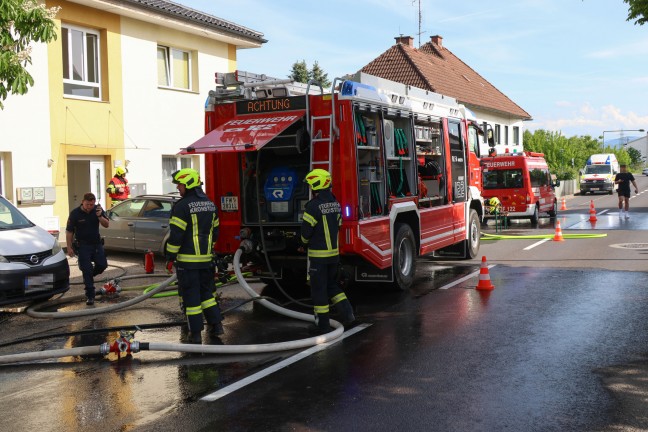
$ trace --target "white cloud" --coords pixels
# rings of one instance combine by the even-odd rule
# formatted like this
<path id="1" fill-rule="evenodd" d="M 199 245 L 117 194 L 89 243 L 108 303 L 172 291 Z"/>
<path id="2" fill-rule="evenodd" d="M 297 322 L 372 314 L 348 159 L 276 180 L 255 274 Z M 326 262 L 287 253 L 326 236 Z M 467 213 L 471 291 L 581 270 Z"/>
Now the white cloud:
<path id="1" fill-rule="evenodd" d="M 648 115 L 643 115 L 630 111 L 626 111 L 614 105 L 606 105 L 595 107 L 586 103 L 577 107 L 566 101 L 560 101 L 555 104 L 565 107 L 574 107 L 565 116 L 555 117 L 551 115 L 537 115 L 533 122 L 529 123 L 527 127 L 531 131 L 541 129 L 556 131 L 560 131 L 566 136 L 581 135 L 600 136 L 603 131 L 629 130 L 648 129 Z"/>

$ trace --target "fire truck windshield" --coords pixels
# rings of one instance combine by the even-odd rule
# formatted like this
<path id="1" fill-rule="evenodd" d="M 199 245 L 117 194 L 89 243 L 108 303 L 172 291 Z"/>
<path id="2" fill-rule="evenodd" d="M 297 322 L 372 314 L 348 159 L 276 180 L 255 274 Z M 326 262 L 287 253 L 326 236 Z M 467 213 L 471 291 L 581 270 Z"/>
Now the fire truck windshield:
<path id="1" fill-rule="evenodd" d="M 497 189 L 518 188 L 523 186 L 522 169 L 511 169 L 509 170 L 491 170 L 484 172 L 483 183 L 485 190 Z"/>

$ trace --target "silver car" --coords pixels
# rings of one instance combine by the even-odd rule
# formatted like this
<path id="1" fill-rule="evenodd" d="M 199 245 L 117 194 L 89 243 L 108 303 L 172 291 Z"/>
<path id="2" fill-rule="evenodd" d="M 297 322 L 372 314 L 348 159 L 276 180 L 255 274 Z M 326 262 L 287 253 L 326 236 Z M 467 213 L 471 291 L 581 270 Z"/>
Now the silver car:
<path id="1" fill-rule="evenodd" d="M 648 168 L 644 168 L 642 172 L 643 175 L 648 175 Z"/>
<path id="2" fill-rule="evenodd" d="M 167 194 L 165 195 L 143 195 L 128 199 L 112 207 L 107 213 L 110 223 L 108 228 L 101 227 L 101 234 L 104 238 L 105 248 L 109 250 L 115 250 L 137 252 L 144 252 L 150 250 L 163 256 L 169 233 L 169 221 L 173 205 L 181 198 L 179 194 Z"/>

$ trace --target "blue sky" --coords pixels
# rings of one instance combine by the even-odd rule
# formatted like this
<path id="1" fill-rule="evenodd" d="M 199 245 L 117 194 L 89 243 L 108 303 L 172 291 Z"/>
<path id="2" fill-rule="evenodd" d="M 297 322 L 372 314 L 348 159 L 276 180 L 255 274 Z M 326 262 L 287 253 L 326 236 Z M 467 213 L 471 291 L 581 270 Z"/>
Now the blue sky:
<path id="1" fill-rule="evenodd" d="M 459 2 L 422 0 L 421 45 L 434 35 L 441 35 L 445 46 L 530 114 L 534 120 L 524 124 L 527 130 L 545 129 L 562 132 L 565 136 L 581 135 L 600 136 L 603 131 L 648 129 L 648 25 L 638 26 L 626 20 L 628 9 L 623 0 L 466 0 Z M 263 33 L 268 42 L 258 49 L 238 50 L 238 69 L 284 78 L 295 61 L 305 60 L 310 67 L 315 60 L 331 78 L 355 72 L 394 44 L 394 38 L 400 34 L 413 36 L 418 47 L 418 0 L 331 0 L 318 2 L 277 0 L 175 0 L 183 4 Z M 619 133 L 606 133 L 606 140 L 617 138 Z M 641 136 L 641 132 L 625 132 L 625 136 Z"/>

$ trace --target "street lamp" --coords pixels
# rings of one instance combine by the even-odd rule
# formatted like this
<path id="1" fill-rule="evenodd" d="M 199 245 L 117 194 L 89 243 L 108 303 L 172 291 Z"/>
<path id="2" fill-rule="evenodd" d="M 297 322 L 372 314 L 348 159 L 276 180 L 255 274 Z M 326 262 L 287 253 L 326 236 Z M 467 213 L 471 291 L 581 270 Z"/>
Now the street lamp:
<path id="1" fill-rule="evenodd" d="M 605 133 L 619 133 L 623 134 L 623 132 L 645 132 L 645 130 L 643 129 L 639 129 L 635 130 L 613 130 L 603 131 L 602 140 L 603 138 L 603 148 L 605 148 Z"/>

